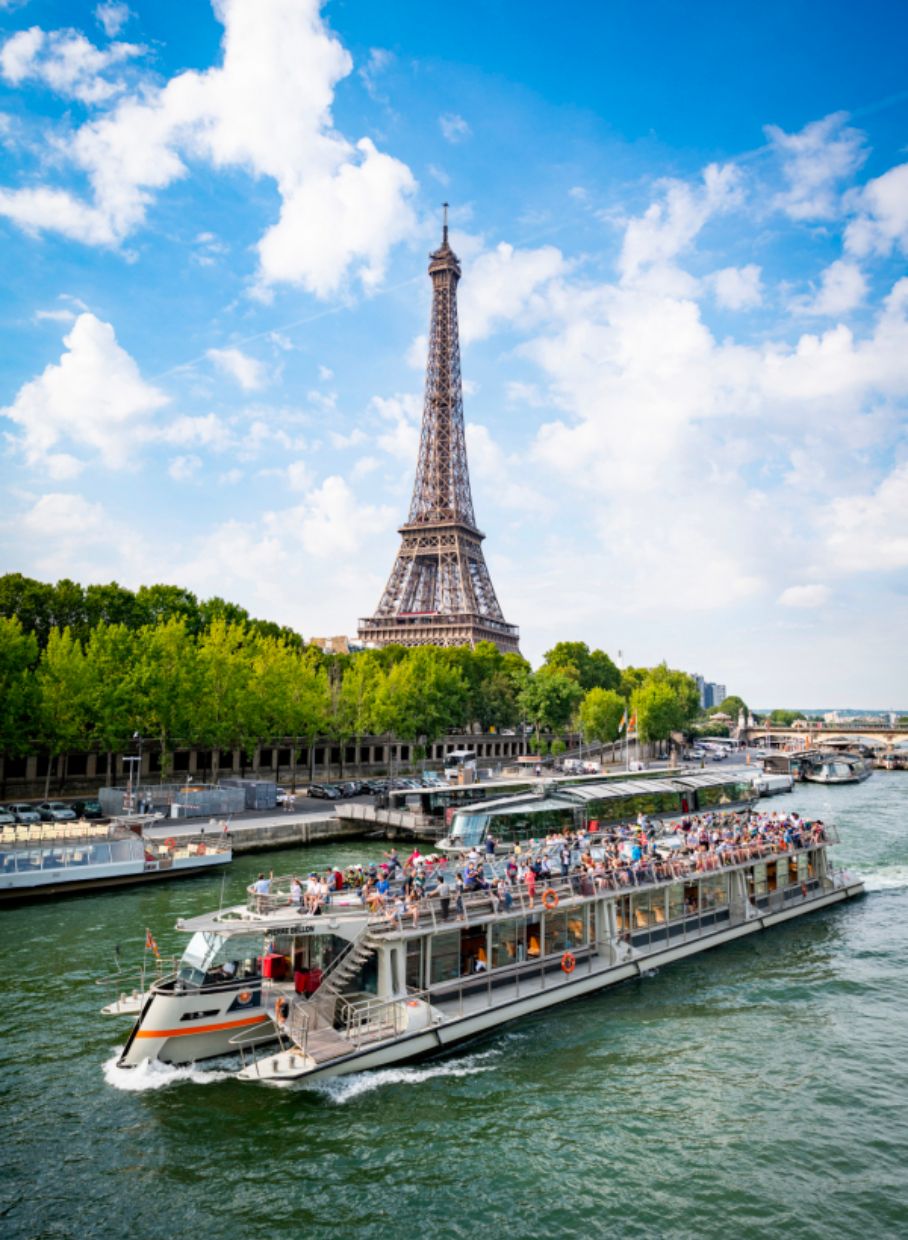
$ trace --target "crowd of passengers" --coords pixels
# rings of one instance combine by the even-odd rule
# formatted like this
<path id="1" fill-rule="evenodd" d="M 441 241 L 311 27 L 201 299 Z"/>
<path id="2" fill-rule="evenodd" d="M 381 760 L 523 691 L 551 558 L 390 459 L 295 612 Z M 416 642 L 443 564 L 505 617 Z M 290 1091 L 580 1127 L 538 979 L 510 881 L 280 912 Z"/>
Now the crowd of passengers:
<path id="1" fill-rule="evenodd" d="M 416 849 L 404 860 L 393 847 L 381 862 L 333 869 L 290 880 L 289 903 L 317 916 L 334 901 L 349 903 L 351 897 L 374 914 L 401 923 L 408 916 L 416 926 L 429 899 L 437 901 L 441 919 L 464 918 L 464 897 L 484 893 L 495 912 L 510 910 L 519 892 L 532 908 L 555 879 L 568 883 L 573 893 L 582 896 L 684 878 L 825 842 L 826 834 L 823 821 L 807 822 L 794 813 L 746 811 L 739 813 L 709 813 L 655 826 L 642 817 L 635 825 L 610 826 L 600 831 L 548 835 L 544 840 L 516 843 L 503 853 L 493 838 L 488 837 L 482 850 L 474 847 L 455 858 L 436 854 L 424 856 Z M 270 879 L 261 873 L 253 888 L 261 910 L 276 906 Z"/>

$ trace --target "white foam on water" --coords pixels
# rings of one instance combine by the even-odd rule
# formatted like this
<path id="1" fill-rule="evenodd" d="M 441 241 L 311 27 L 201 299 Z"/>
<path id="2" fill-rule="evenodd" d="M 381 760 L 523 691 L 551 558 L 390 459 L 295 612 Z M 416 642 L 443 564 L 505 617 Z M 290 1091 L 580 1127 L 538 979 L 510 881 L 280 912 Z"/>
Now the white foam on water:
<path id="1" fill-rule="evenodd" d="M 325 1094 L 335 1105 L 342 1105 L 376 1089 L 391 1085 L 415 1085 L 440 1077 L 456 1078 L 470 1076 L 493 1070 L 495 1063 L 487 1061 L 499 1058 L 500 1050 L 492 1050 L 424 1068 L 412 1067 L 380 1069 L 314 1083 L 312 1087 Z"/>
<path id="2" fill-rule="evenodd" d="M 908 866 L 902 865 L 894 865 L 863 873 L 857 870 L 857 876 L 864 884 L 866 891 L 881 891 L 908 888 Z"/>
<path id="3" fill-rule="evenodd" d="M 166 1064 L 156 1060 L 146 1059 L 134 1068 L 118 1068 L 119 1050 L 103 1066 L 105 1081 L 114 1088 L 124 1092 L 140 1092 L 159 1089 L 178 1083 L 209 1084 L 229 1079 L 236 1073 L 213 1067 L 204 1068 L 193 1064 L 187 1065 Z"/>

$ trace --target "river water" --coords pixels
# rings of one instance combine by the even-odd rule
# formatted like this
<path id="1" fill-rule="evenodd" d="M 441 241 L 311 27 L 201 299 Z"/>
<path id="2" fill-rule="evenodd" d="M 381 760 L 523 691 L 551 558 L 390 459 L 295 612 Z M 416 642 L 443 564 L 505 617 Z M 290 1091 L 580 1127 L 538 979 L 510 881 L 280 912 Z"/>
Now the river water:
<path id="1" fill-rule="evenodd" d="M 274 1236 L 439 1237 L 611 1236 L 632 1237 L 906 1237 L 908 1222 L 908 773 L 878 772 L 861 786 L 806 786 L 772 804 L 838 823 L 843 842 L 834 854 L 867 881 L 867 896 L 508 1027 L 451 1057 L 303 1088 L 239 1084 L 217 1066 L 117 1072 L 111 1065 L 129 1022 L 98 1015 L 105 998 L 93 980 L 113 967 L 115 944 L 126 961 L 139 961 L 146 925 L 167 954 L 183 949 L 173 921 L 219 904 L 234 901 L 259 867 L 282 873 L 333 857 L 362 860 L 378 851 L 374 842 L 239 858 L 225 874 L 0 911 L 3 1130 L 0 1136 L 0 1233 L 7 1237 L 257 1238 Z"/>

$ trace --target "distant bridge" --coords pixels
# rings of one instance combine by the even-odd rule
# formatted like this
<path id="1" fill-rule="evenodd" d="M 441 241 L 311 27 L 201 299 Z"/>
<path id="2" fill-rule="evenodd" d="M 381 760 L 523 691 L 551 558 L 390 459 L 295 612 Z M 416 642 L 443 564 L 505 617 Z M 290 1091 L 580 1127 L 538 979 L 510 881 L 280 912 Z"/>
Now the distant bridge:
<path id="1" fill-rule="evenodd" d="M 884 748 L 891 751 L 908 743 L 908 726 L 873 725 L 862 723 L 851 725 L 820 726 L 814 725 L 796 727 L 761 724 L 737 729 L 738 738 L 749 743 L 759 743 L 763 741 L 771 745 L 775 740 L 794 739 L 804 742 L 809 738 L 809 748 L 822 748 L 824 744 L 835 744 L 843 742 L 861 743 L 874 748 Z"/>

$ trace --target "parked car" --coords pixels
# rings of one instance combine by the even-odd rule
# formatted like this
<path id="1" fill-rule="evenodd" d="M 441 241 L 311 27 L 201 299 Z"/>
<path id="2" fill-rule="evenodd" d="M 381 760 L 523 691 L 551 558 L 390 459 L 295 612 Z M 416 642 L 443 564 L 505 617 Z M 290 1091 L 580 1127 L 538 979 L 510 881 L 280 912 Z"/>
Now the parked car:
<path id="1" fill-rule="evenodd" d="M 0 806 L 0 827 L 5 826 L 11 826 L 16 824 L 16 817 L 4 807 Z"/>
<path id="2" fill-rule="evenodd" d="M 318 784 L 309 785 L 308 796 L 321 799 L 334 800 L 340 799 L 341 795 L 340 791 L 336 786 L 328 784 L 316 785 Z"/>
<path id="3" fill-rule="evenodd" d="M 8 807 L 9 812 L 14 816 L 16 822 L 22 824 L 28 824 L 39 823 L 41 820 L 41 816 L 36 807 L 28 803 L 15 803 Z"/>
<path id="4" fill-rule="evenodd" d="M 57 801 L 41 803 L 36 807 L 40 815 L 42 821 L 49 821 L 58 822 L 75 820 L 77 816 L 74 810 L 63 802 Z"/>
<path id="5" fill-rule="evenodd" d="M 105 816 L 100 801 L 96 799 L 80 800 L 71 801 L 70 806 L 78 817 L 86 819 L 98 819 Z"/>

